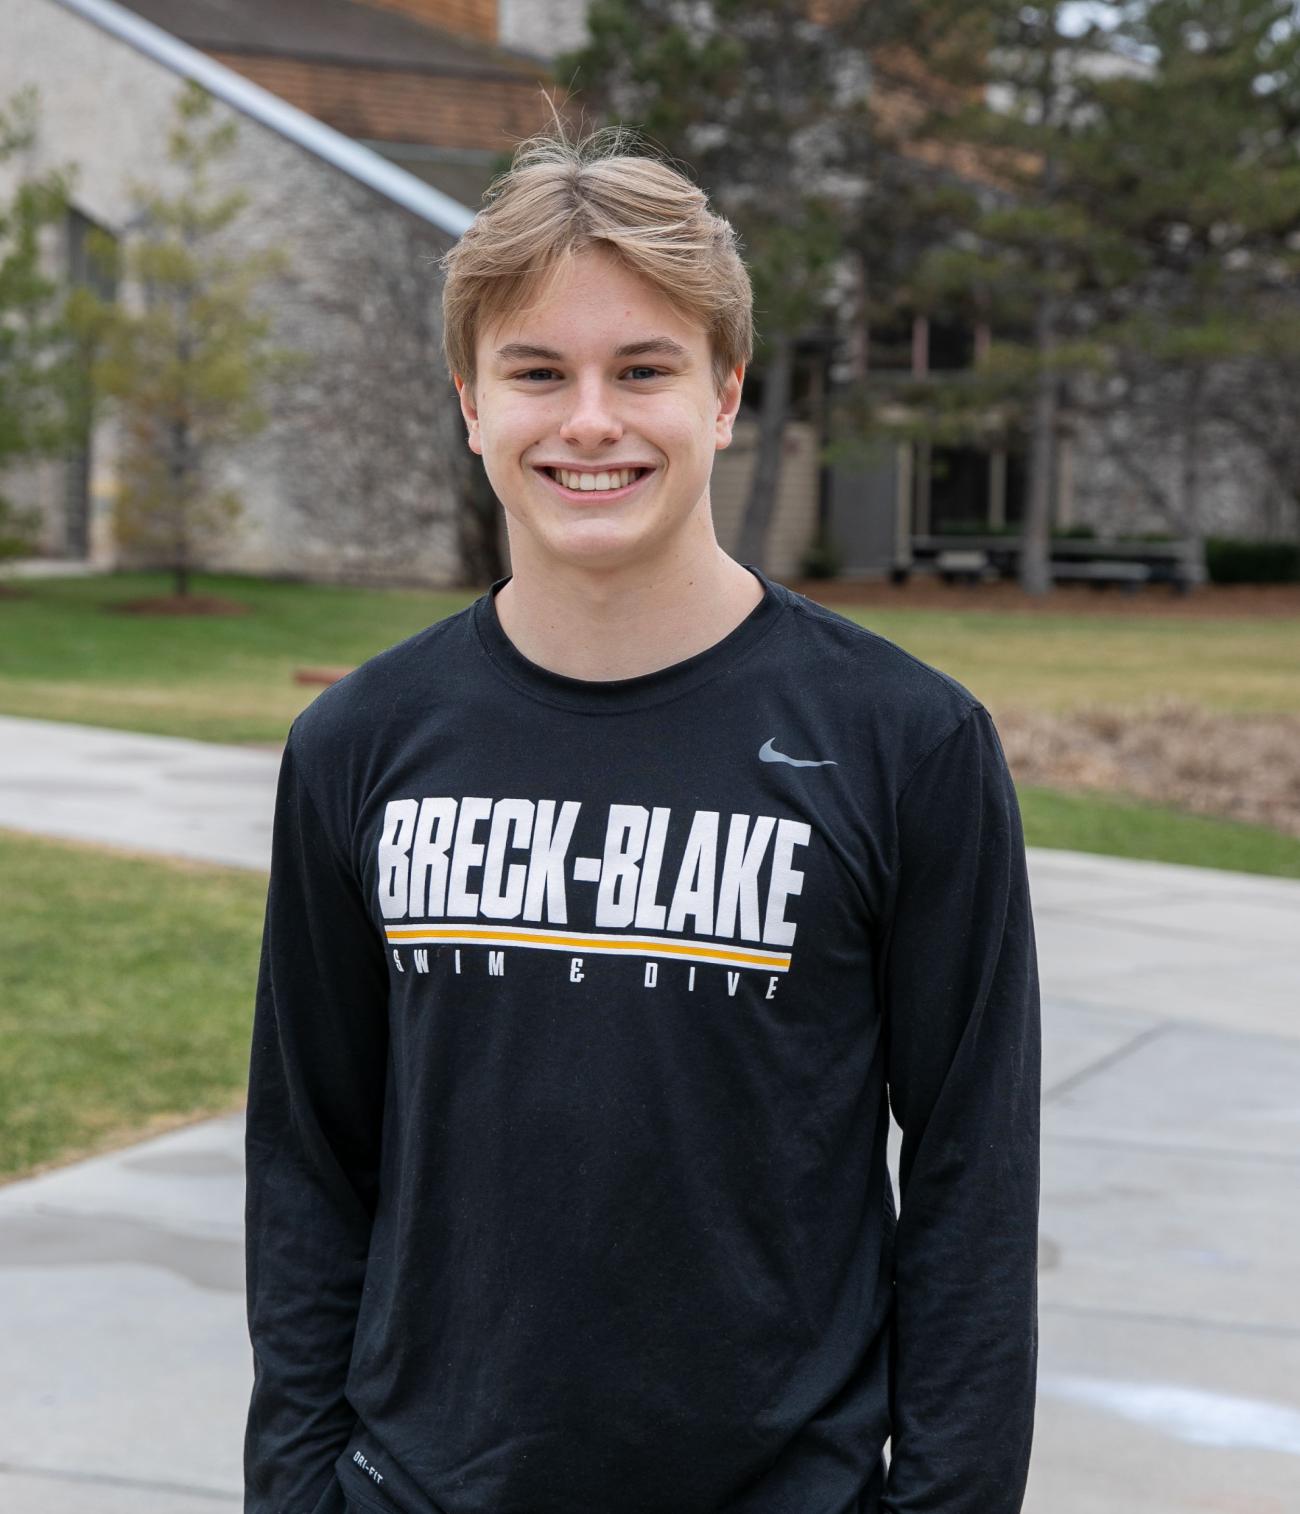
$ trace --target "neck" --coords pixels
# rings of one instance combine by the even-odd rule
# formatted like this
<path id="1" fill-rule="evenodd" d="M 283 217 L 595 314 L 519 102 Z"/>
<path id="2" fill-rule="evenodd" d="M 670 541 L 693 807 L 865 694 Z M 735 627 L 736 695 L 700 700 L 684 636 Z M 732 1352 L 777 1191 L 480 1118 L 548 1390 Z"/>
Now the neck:
<path id="1" fill-rule="evenodd" d="M 583 680 L 604 681 L 640 676 L 684 660 L 719 642 L 740 624 L 763 598 L 763 585 L 750 571 L 727 555 L 713 540 L 708 551 L 666 557 L 653 565 L 595 571 L 567 564 L 513 563 L 513 577 L 495 596 L 495 608 L 503 631 L 523 656 L 547 670 Z"/>

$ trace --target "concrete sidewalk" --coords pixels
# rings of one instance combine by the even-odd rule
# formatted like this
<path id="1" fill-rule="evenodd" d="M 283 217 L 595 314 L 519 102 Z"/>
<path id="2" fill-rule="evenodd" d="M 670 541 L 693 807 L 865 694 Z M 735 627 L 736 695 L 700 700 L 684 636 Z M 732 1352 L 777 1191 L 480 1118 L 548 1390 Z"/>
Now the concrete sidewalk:
<path id="1" fill-rule="evenodd" d="M 1039 1409 L 1026 1514 L 1293 1514 L 1300 1485 L 1300 1293 L 1293 1283 L 1300 1228 L 1300 883 L 1032 849 L 1030 868 L 1043 991 L 1044 1075 Z M 0 1396 L 0 1507 L 64 1514 L 195 1514 L 241 1503 L 240 1450 L 251 1372 L 242 1296 L 242 1116 L 216 1120 L 0 1189 L 0 1320 L 7 1364 Z M 0 717 L 0 825 L 264 868 L 278 759 L 275 754 Z"/>
<path id="2" fill-rule="evenodd" d="M 273 752 L 72 724 L 0 716 L 0 827 L 257 869 L 269 866 L 269 840 L 279 756 Z"/>

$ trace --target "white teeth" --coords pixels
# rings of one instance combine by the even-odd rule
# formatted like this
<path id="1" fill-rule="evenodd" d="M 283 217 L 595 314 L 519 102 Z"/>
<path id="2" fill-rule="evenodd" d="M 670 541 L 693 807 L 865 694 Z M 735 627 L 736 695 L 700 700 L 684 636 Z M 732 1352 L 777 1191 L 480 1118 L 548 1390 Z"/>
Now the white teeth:
<path id="1" fill-rule="evenodd" d="M 576 491 L 588 492 L 613 490 L 625 487 L 638 477 L 641 470 L 630 469 L 613 472 L 603 472 L 595 474 L 573 472 L 561 469 L 549 470 L 567 488 Z"/>

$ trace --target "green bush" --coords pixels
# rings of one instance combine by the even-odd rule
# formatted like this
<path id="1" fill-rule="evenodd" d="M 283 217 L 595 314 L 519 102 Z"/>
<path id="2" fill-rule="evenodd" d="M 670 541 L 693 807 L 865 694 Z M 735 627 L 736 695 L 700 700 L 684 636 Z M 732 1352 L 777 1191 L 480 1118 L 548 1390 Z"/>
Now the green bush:
<path id="1" fill-rule="evenodd" d="M 1206 563 L 1209 580 L 1215 583 L 1300 583 L 1300 545 L 1293 542 L 1267 541 L 1211 536 L 1206 539 Z"/>
<path id="2" fill-rule="evenodd" d="M 0 563 L 6 559 L 32 555 L 36 550 L 39 531 L 39 513 L 34 509 L 20 510 L 0 495 Z"/>
<path id="3" fill-rule="evenodd" d="M 1016 522 L 995 527 L 976 521 L 940 520 L 934 528 L 933 534 L 937 536 L 971 536 L 1001 538 L 1018 538 L 1022 533 L 1022 522 Z M 1094 539 L 1097 533 L 1093 525 L 1077 524 L 1066 528 L 1054 528 L 1050 534 L 1052 539 Z"/>
<path id="4" fill-rule="evenodd" d="M 819 539 L 813 541 L 804 551 L 800 564 L 801 572 L 804 577 L 811 579 L 830 579 L 837 576 L 843 565 L 842 554 L 832 541 Z"/>

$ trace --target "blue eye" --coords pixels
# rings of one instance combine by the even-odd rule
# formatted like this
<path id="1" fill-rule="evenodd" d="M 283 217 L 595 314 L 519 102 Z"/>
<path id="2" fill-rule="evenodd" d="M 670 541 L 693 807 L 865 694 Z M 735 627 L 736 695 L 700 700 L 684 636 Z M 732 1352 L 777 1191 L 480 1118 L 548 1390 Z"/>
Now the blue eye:
<path id="1" fill-rule="evenodd" d="M 518 379 L 531 380 L 536 374 L 554 376 L 557 370 L 545 368 L 536 368 L 515 375 Z M 636 372 L 642 373 L 652 377 L 664 375 L 665 371 L 646 365 L 637 365 L 624 371 L 629 373 Z"/>

